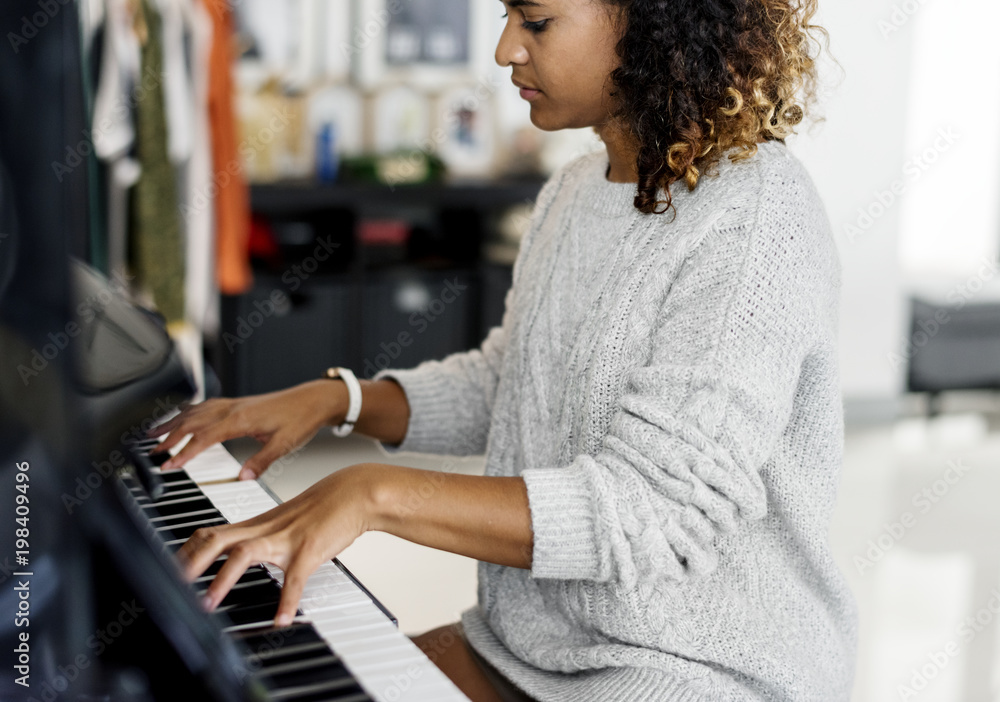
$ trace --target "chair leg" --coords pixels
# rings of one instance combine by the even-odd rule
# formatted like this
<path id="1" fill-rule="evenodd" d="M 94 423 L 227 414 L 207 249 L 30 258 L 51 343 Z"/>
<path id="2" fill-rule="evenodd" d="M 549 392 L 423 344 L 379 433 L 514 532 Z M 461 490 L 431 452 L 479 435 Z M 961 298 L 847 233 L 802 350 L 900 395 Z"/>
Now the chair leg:
<path id="1" fill-rule="evenodd" d="M 930 392 L 928 395 L 927 405 L 928 411 L 928 418 L 933 419 L 941 414 L 942 406 L 942 398 L 940 392 Z"/>

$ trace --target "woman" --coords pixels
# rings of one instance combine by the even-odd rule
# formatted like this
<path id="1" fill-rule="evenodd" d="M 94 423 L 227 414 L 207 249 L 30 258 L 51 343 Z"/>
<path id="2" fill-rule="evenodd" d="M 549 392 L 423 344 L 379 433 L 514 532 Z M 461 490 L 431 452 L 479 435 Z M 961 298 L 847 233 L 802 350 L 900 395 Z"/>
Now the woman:
<path id="1" fill-rule="evenodd" d="M 181 553 L 192 579 L 224 551 L 230 556 L 209 590 L 207 607 L 214 607 L 251 562 L 268 561 L 287 571 L 277 623 L 289 622 L 309 572 L 371 529 L 479 559 L 479 603 L 456 623 L 415 639 L 473 700 L 845 700 L 852 684 L 856 623 L 853 599 L 830 555 L 826 537 L 840 469 L 843 431 L 836 344 L 840 267 L 827 218 L 811 179 L 782 141 L 805 114 L 795 92 L 813 98 L 814 64 L 809 52 L 815 0 L 799 5 L 782 0 L 504 0 L 508 20 L 495 53 L 531 106 L 531 121 L 544 130 L 593 126 L 607 148 L 564 165 L 543 187 L 516 263 L 502 325 L 491 330 L 480 348 L 406 370 L 384 370 L 362 385 L 362 410 L 354 429 L 396 450 L 486 455 L 486 476 L 443 475 L 417 510 L 401 506 L 429 480 L 424 471 L 382 464 L 357 465 L 338 471 L 287 503 L 250 523 L 199 531 Z M 170 463 L 177 467 L 214 441 L 256 435 L 265 445 L 244 467 L 245 477 L 256 477 L 274 460 L 348 414 L 348 392 L 342 381 L 318 380 L 278 393 L 236 400 L 214 400 L 188 409 L 162 428 L 167 449 L 190 432 L 193 440 Z"/>

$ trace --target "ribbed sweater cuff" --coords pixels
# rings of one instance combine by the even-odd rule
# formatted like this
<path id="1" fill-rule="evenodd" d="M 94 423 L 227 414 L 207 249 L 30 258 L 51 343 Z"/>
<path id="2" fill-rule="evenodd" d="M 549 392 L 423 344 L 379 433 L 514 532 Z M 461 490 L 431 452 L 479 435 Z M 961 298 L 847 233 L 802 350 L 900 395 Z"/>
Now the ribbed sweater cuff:
<path id="1" fill-rule="evenodd" d="M 387 377 L 395 380 L 404 390 L 410 409 L 410 414 L 407 431 L 402 442 L 397 447 L 379 441 L 380 446 L 389 453 L 396 453 L 406 451 L 425 453 L 444 453 L 444 447 L 440 446 L 444 433 L 443 429 L 453 423 L 455 418 L 455 407 L 440 391 L 443 386 L 441 379 L 436 374 L 425 367 L 421 369 L 383 369 L 373 376 L 373 382 Z"/>
<path id="2" fill-rule="evenodd" d="M 533 558 L 531 572 L 535 578 L 580 579 L 596 578 L 599 571 L 598 550 L 595 535 L 595 509 L 588 482 L 582 472 L 571 466 L 563 468 L 538 468 L 524 470 L 521 474 L 526 483 L 533 530 Z"/>

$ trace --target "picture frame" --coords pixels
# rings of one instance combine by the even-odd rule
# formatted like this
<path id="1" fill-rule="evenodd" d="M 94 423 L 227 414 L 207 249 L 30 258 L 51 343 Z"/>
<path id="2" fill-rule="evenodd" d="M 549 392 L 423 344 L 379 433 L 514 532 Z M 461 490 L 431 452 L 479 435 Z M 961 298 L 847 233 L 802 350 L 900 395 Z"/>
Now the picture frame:
<path id="1" fill-rule="evenodd" d="M 375 92 L 372 99 L 373 115 L 373 146 L 375 151 L 383 153 L 408 149 L 420 149 L 427 143 L 432 118 L 430 102 L 422 91 L 407 84 L 401 83 L 384 86 Z"/>
<path id="2" fill-rule="evenodd" d="M 436 150 L 447 166 L 450 175 L 459 178 L 482 178 L 490 175 L 494 165 L 496 148 L 495 129 L 495 110 L 491 94 L 472 84 L 463 84 L 450 87 L 438 96 L 436 102 L 436 111 L 438 118 L 438 128 L 434 133 L 442 135 Z"/>
<path id="3" fill-rule="evenodd" d="M 405 83 L 426 91 L 436 91 L 458 82 L 465 82 L 488 74 L 493 57 L 492 28 L 489 12 L 498 9 L 483 0 L 355 0 L 353 29 L 351 34 L 352 70 L 354 81 L 360 88 L 374 90 L 388 83 Z"/>

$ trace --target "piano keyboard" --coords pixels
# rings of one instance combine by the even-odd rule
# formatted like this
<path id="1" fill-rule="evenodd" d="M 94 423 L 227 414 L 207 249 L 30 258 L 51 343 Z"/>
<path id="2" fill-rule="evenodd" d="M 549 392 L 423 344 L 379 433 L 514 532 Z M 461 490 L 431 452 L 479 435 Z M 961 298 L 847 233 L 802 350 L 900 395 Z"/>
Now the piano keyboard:
<path id="1" fill-rule="evenodd" d="M 271 699 L 292 701 L 335 700 L 342 702 L 468 702 L 466 698 L 412 641 L 398 630 L 385 609 L 337 560 L 326 562 L 308 579 L 299 606 L 299 614 L 291 626 L 280 629 L 273 628 L 284 572 L 268 563 L 250 567 L 216 609 L 224 631 L 249 649 L 248 667 L 269 691 Z M 136 480 L 126 479 L 126 484 L 148 521 L 172 551 L 176 551 L 198 528 L 253 518 L 279 503 L 258 481 L 236 481 L 241 465 L 218 443 L 188 462 L 183 470 L 159 473 L 165 487 L 162 495 L 154 502 Z M 193 585 L 197 592 L 204 592 L 225 558 L 216 561 Z"/>

